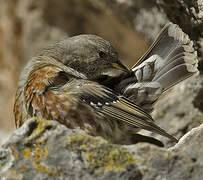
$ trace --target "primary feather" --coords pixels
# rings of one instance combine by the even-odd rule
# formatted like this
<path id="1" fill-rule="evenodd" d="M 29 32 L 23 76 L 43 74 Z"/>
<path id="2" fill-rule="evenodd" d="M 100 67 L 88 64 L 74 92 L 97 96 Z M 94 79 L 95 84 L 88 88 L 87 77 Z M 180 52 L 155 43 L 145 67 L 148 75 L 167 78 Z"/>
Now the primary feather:
<path id="1" fill-rule="evenodd" d="M 114 92 L 110 89 L 101 85 L 94 83 L 85 83 L 81 88 L 80 93 L 80 97 L 82 101 L 88 104 L 93 107 L 97 111 L 108 116 L 116 121 L 121 122 L 130 126 L 134 127 L 135 131 L 140 128 L 157 133 L 164 136 L 169 138 L 172 140 L 177 142 L 177 139 L 175 138 L 159 127 L 154 123 L 152 117 L 146 112 L 138 106 L 130 101 L 126 98 L 122 96 L 119 96 Z"/>
<path id="2" fill-rule="evenodd" d="M 193 47 L 193 42 L 190 40 L 188 35 L 181 30 L 178 25 L 172 23 L 168 23 L 162 30 L 154 42 L 148 50 L 132 68 L 131 68 L 137 78 L 137 82 L 131 84 L 126 87 L 124 91 L 124 95 L 131 98 L 130 99 L 134 102 L 140 105 L 149 112 L 152 110 L 153 103 L 159 98 L 161 94 L 178 83 L 191 76 L 198 73 L 198 69 L 197 68 L 198 64 L 197 53 Z"/>

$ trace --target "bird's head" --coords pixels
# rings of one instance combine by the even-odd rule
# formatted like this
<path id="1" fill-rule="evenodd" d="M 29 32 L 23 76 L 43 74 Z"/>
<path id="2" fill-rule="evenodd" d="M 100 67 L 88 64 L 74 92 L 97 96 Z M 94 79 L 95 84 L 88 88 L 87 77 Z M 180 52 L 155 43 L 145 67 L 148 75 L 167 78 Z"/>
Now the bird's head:
<path id="1" fill-rule="evenodd" d="M 58 61 L 67 67 L 71 68 L 76 71 L 86 76 L 90 80 L 96 81 L 107 86 L 108 82 L 117 81 L 120 77 L 124 77 L 126 75 L 130 72 L 120 61 L 118 57 L 118 54 L 110 42 L 107 41 L 98 36 L 94 35 L 78 35 L 65 40 L 48 47 L 39 53 L 39 56 L 44 56 L 52 58 Z"/>

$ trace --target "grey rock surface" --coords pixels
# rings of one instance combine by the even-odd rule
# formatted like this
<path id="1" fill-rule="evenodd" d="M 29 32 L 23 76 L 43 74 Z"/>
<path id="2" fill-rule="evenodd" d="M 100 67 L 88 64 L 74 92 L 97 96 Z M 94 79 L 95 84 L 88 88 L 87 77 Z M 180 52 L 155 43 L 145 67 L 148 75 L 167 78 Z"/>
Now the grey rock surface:
<path id="1" fill-rule="evenodd" d="M 161 148 L 145 143 L 139 143 L 135 145 L 123 146 L 110 144 L 102 138 L 89 136 L 79 129 L 71 130 L 60 124 L 54 121 L 32 119 L 27 122 L 19 129 L 15 131 L 7 142 L 0 148 L 0 179 L 7 179 L 27 180 L 31 179 L 35 180 L 56 179 L 70 179 L 74 180 L 83 179 L 96 179 L 100 180 L 104 179 L 127 180 L 125 179 L 148 180 L 200 180 L 203 175 L 203 166 L 202 162 L 203 152 L 203 145 L 202 141 L 203 135 L 203 125 L 193 129 L 183 137 L 181 138 L 179 143 L 169 149 Z"/>
<path id="2" fill-rule="evenodd" d="M 180 138 L 189 131 L 193 128 L 198 126 L 203 123 L 203 75 L 195 76 L 187 80 L 176 86 L 168 92 L 167 92 L 156 102 L 154 110 L 152 114 L 154 119 L 157 124 L 171 134 L 178 138 Z M 167 139 L 155 134 L 147 132 L 143 133 L 147 135 L 153 136 L 160 139 L 168 146 L 172 145 Z"/>

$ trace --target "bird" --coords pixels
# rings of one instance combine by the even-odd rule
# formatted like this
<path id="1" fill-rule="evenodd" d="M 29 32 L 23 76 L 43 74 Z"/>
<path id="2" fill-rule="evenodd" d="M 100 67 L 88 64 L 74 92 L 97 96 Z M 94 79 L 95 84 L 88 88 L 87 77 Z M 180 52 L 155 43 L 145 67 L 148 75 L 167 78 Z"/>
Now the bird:
<path id="1" fill-rule="evenodd" d="M 193 75 L 198 73 L 198 65 L 197 54 L 193 47 L 193 44 L 188 35 L 184 33 L 178 25 L 168 22 L 147 51 L 133 67 L 129 69 L 120 62 L 119 55 L 116 50 L 110 42 L 96 35 L 86 34 L 71 37 L 51 45 L 43 49 L 32 58 L 27 64 L 21 73 L 15 98 L 14 109 L 15 123 L 17 128 L 21 127 L 29 118 L 34 117 L 56 121 L 70 129 L 80 128 L 88 134 L 94 136 L 100 136 L 111 143 L 118 144 L 135 144 L 141 142 L 147 142 L 161 147 L 165 146 L 162 142 L 154 138 L 140 134 L 139 130 L 144 129 L 159 134 L 168 138 L 174 142 L 178 142 L 178 139 L 168 133 L 156 124 L 150 114 L 153 109 L 153 105 L 164 92 L 183 80 Z"/>

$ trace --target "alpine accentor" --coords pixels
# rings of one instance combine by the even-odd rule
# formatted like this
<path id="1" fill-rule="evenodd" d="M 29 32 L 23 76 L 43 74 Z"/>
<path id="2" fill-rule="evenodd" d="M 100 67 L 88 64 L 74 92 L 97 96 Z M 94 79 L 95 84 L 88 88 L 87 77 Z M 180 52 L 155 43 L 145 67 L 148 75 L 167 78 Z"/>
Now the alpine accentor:
<path id="1" fill-rule="evenodd" d="M 69 128 L 75 128 L 79 127 L 88 133 L 95 136 L 101 136 L 113 143 L 124 144 L 130 144 L 140 142 L 149 142 L 163 147 L 163 143 L 156 139 L 138 134 L 138 130 L 143 129 L 154 132 L 167 137 L 177 142 L 177 139 L 170 135 L 155 124 L 152 118 L 148 113 L 152 110 L 153 104 L 160 96 L 164 92 L 172 86 L 198 72 L 197 67 L 197 55 L 193 48 L 192 42 L 186 34 L 175 24 L 169 23 L 164 28 L 150 48 L 141 58 L 136 65 L 129 70 L 119 61 L 118 54 L 111 44 L 107 41 L 95 35 L 81 35 L 70 38 L 55 44 L 43 50 L 33 58 L 29 62 L 22 73 L 20 79 L 14 107 L 14 111 L 16 126 L 20 127 L 25 121 L 31 117 L 36 117 L 40 119 L 56 120 Z"/>

